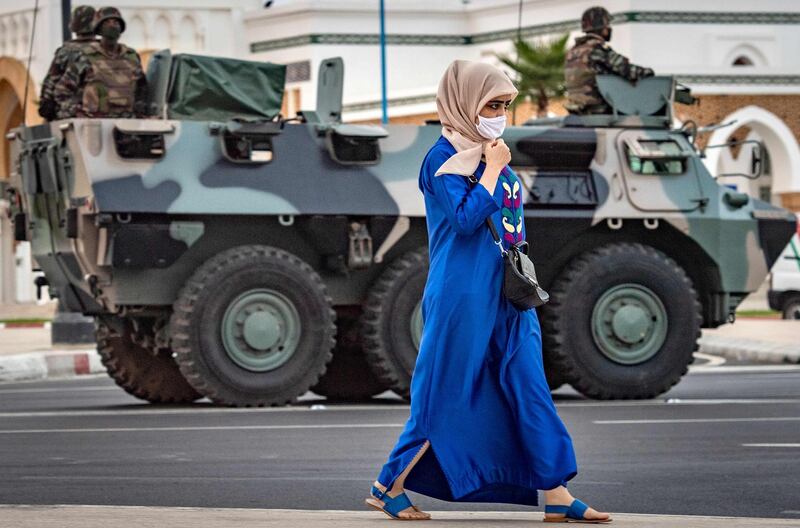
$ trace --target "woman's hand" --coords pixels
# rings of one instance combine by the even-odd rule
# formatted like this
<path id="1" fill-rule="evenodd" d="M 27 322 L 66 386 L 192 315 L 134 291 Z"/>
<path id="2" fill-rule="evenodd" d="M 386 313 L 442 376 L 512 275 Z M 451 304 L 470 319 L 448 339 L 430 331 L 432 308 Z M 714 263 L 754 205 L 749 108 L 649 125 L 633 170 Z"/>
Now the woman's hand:
<path id="1" fill-rule="evenodd" d="M 498 172 L 504 168 L 511 160 L 511 155 L 510 150 L 502 139 L 498 139 L 485 147 L 484 152 L 486 160 L 487 168 L 491 168 L 498 169 Z"/>
<path id="2" fill-rule="evenodd" d="M 490 194 L 494 193 L 495 187 L 500 173 L 511 160 L 510 150 L 506 145 L 502 139 L 498 139 L 484 147 L 484 154 L 486 161 L 486 167 L 480 180 L 480 184 L 484 186 Z"/>

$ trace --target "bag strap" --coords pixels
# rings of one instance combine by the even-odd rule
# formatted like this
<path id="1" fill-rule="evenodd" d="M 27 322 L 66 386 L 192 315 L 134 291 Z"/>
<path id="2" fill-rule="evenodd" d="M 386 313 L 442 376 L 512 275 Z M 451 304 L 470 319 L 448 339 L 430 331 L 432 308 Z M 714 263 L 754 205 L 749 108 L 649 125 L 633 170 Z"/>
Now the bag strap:
<path id="1" fill-rule="evenodd" d="M 502 242 L 497 231 L 493 221 L 489 215 L 485 220 L 494 241 L 503 257 L 507 254 L 507 250 L 503 247 Z M 473 189 L 478 183 L 477 178 L 473 175 L 466 176 L 470 183 L 470 189 Z"/>

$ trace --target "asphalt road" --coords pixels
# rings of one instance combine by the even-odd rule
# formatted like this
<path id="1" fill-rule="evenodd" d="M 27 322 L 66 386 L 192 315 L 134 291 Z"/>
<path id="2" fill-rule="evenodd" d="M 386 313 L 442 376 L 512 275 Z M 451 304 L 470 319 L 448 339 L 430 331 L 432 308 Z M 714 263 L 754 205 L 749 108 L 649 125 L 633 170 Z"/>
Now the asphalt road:
<path id="1" fill-rule="evenodd" d="M 298 406 L 276 409 L 226 409 L 202 403 L 190 406 L 153 406 L 137 402 L 101 376 L 86 379 L 0 385 L 0 504 L 77 504 L 361 510 L 364 496 L 407 417 L 408 408 L 390 394 L 367 405 L 329 405 L 309 394 Z M 574 494 L 599 507 L 614 512 L 796 518 L 800 522 L 800 367 L 723 367 L 694 371 L 670 392 L 657 400 L 638 402 L 597 402 L 584 400 L 568 388 L 557 390 L 555 402 L 574 440 L 580 472 L 570 487 Z M 486 510 L 488 505 L 454 504 L 416 497 L 421 507 L 436 510 Z M 516 506 L 490 505 L 492 510 L 530 510 Z"/>

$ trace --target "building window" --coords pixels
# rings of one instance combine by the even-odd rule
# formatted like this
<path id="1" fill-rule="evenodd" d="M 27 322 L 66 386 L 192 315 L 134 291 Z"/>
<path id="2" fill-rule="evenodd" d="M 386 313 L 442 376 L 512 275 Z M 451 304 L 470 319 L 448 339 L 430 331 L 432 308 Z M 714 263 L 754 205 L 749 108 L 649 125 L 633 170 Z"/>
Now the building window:
<path id="1" fill-rule="evenodd" d="M 753 60 L 749 57 L 745 55 L 738 55 L 732 63 L 733 66 L 754 66 Z"/>
<path id="2" fill-rule="evenodd" d="M 296 62 L 286 64 L 286 83 L 302 82 L 311 80 L 310 70 L 311 72 L 311 64 L 309 60 Z"/>
<path id="3" fill-rule="evenodd" d="M 771 185 L 767 185 L 765 186 L 763 185 L 758 188 L 759 199 L 770 204 L 772 200 Z"/>

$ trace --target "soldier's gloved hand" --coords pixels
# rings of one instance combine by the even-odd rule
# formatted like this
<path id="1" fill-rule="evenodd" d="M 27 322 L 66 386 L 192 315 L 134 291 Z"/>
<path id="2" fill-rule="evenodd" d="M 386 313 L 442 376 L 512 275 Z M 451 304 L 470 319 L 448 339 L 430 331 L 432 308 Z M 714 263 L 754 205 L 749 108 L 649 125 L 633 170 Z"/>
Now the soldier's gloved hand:
<path id="1" fill-rule="evenodd" d="M 47 121 L 51 121 L 55 119 L 56 115 L 56 105 L 54 101 L 47 100 L 40 102 L 38 110 L 39 115 Z"/>

